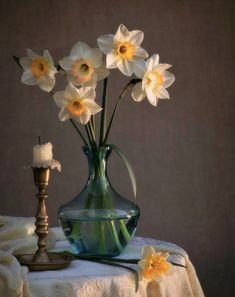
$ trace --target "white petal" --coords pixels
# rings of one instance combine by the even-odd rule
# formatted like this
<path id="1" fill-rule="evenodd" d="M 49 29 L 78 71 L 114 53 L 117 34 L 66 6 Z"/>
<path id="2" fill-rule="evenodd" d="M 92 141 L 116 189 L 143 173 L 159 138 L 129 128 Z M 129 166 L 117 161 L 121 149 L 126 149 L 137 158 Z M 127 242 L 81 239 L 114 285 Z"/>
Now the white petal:
<path id="1" fill-rule="evenodd" d="M 51 64 L 47 65 L 49 66 L 49 70 L 47 75 L 53 78 L 54 78 L 55 74 L 58 72 L 56 68 Z"/>
<path id="2" fill-rule="evenodd" d="M 169 94 L 167 90 L 162 86 L 160 86 L 157 91 L 158 92 L 157 97 L 161 99 L 169 99 Z"/>
<path id="3" fill-rule="evenodd" d="M 138 260 L 138 265 L 143 269 L 147 268 L 146 267 L 146 261 L 147 260 L 143 259 L 139 261 Z"/>
<path id="4" fill-rule="evenodd" d="M 114 47 L 113 41 L 114 37 L 114 35 L 110 34 L 106 34 L 108 35 L 101 35 L 97 40 L 98 45 L 101 50 L 104 54 L 106 54 L 111 51 Z"/>
<path id="5" fill-rule="evenodd" d="M 37 82 L 38 84 L 41 89 L 47 92 L 49 92 L 54 88 L 55 84 L 55 79 L 51 77 L 47 76 L 43 76 L 39 78 L 38 77 Z"/>
<path id="6" fill-rule="evenodd" d="M 146 66 L 147 64 L 147 69 L 148 71 L 152 71 L 159 62 L 159 55 L 157 54 L 155 54 L 151 56 L 147 61 Z"/>
<path id="7" fill-rule="evenodd" d="M 40 56 L 32 51 L 31 49 L 27 49 L 26 51 L 28 55 L 31 59 L 33 59 L 41 57 L 42 56 Z"/>
<path id="8" fill-rule="evenodd" d="M 95 89 L 91 87 L 80 87 L 82 88 L 78 89 L 78 93 L 81 99 L 85 100 L 86 99 L 94 100 L 96 95 Z"/>
<path id="9" fill-rule="evenodd" d="M 132 91 L 132 96 L 135 101 L 138 102 L 142 101 L 146 96 L 146 92 L 143 90 L 142 89 L 142 82 L 137 83 L 133 88 Z"/>
<path id="10" fill-rule="evenodd" d="M 144 74 L 146 70 L 146 61 L 142 60 L 137 60 L 139 61 L 136 61 L 134 72 L 135 73 L 137 77 L 142 78 L 143 78 Z"/>
<path id="11" fill-rule="evenodd" d="M 97 73 L 95 73 L 97 72 L 93 73 L 90 80 L 86 82 L 81 84 L 82 86 L 91 87 L 94 89 L 96 88 L 97 84 Z"/>
<path id="12" fill-rule="evenodd" d="M 89 111 L 90 114 L 93 115 L 101 111 L 102 109 L 95 101 L 87 99 L 83 100 L 82 102 L 86 107 Z"/>
<path id="13" fill-rule="evenodd" d="M 157 64 L 159 65 L 154 65 L 154 69 L 158 71 L 159 72 L 163 71 L 173 66 L 169 64 Z"/>
<path id="14" fill-rule="evenodd" d="M 142 31 L 138 30 L 132 30 L 134 31 L 130 31 L 129 34 L 129 41 L 137 46 L 139 46 L 142 42 L 144 37 L 144 33 Z"/>
<path id="15" fill-rule="evenodd" d="M 74 86 L 72 85 L 74 84 L 69 83 L 65 89 L 65 96 L 67 99 L 67 101 L 70 97 L 70 100 L 74 100 L 73 99 L 78 97 L 79 95 L 79 90 Z"/>
<path id="16" fill-rule="evenodd" d="M 90 111 L 85 108 L 85 112 L 84 112 L 79 116 L 81 117 L 76 117 L 76 118 L 74 117 L 76 121 L 80 121 L 80 123 L 86 125 L 90 119 L 91 115 L 89 112 Z"/>
<path id="17" fill-rule="evenodd" d="M 61 108 L 67 104 L 68 104 L 68 101 L 66 100 L 65 93 L 64 91 L 60 91 L 56 92 L 53 96 L 53 97 L 57 106 Z"/>
<path id="18" fill-rule="evenodd" d="M 135 63 L 124 59 L 122 59 L 118 61 L 117 66 L 121 72 L 125 75 L 130 76 L 133 74 L 135 67 Z"/>
<path id="19" fill-rule="evenodd" d="M 82 84 L 76 79 L 77 78 L 69 73 L 66 73 L 66 75 L 68 82 L 76 86 L 80 86 Z"/>
<path id="20" fill-rule="evenodd" d="M 97 48 L 93 48 L 84 55 L 84 59 L 85 59 L 95 68 L 96 68 L 100 67 L 103 62 L 102 59 L 102 52 Z"/>
<path id="21" fill-rule="evenodd" d="M 31 71 L 31 69 L 27 69 L 29 70 L 26 70 L 23 74 L 21 78 L 21 82 L 28 85 L 35 85 L 37 84 L 37 80 L 36 79 L 33 75 Z"/>
<path id="22" fill-rule="evenodd" d="M 71 68 L 74 62 L 74 58 L 73 60 L 70 56 L 66 56 L 68 57 L 64 57 L 61 61 L 60 59 L 59 64 L 65 71 L 70 71 Z"/>
<path id="23" fill-rule="evenodd" d="M 147 97 L 149 101 L 153 106 L 157 106 L 158 100 L 156 93 L 152 90 L 154 89 L 147 87 L 149 88 L 144 89 L 146 90 Z"/>
<path id="24" fill-rule="evenodd" d="M 142 251 L 142 258 L 145 258 L 154 254 L 155 255 L 156 253 L 153 247 L 151 246 L 146 245 L 146 247 L 145 245 Z"/>
<path id="25" fill-rule="evenodd" d="M 43 55 L 43 57 L 47 59 L 47 60 L 50 64 L 54 65 L 54 63 L 52 57 L 49 52 L 48 50 L 44 50 Z"/>
<path id="26" fill-rule="evenodd" d="M 71 56 L 75 58 L 79 58 L 84 56 L 86 53 L 90 51 L 90 47 L 86 44 L 82 42 L 81 43 L 80 41 L 76 43 L 71 50 L 70 55 Z"/>
<path id="27" fill-rule="evenodd" d="M 120 62 L 121 58 L 118 55 L 116 51 L 117 50 L 111 50 L 107 55 L 106 60 L 106 64 L 107 68 L 111 69 L 116 68 L 117 68 L 117 64 L 119 60 Z"/>
<path id="28" fill-rule="evenodd" d="M 30 68 L 32 61 L 32 59 L 28 57 L 23 57 L 25 58 L 21 58 L 19 61 L 19 62 L 25 72 L 27 70 Z"/>
<path id="29" fill-rule="evenodd" d="M 122 24 L 121 24 L 118 29 L 114 37 L 114 43 L 116 44 L 120 42 L 124 42 L 129 40 L 129 32 L 127 28 Z"/>
<path id="30" fill-rule="evenodd" d="M 65 121 L 69 119 L 70 118 L 70 114 L 66 108 L 67 107 L 63 107 L 60 112 L 59 114 L 59 118 L 61 121 Z"/>
<path id="31" fill-rule="evenodd" d="M 161 73 L 163 76 L 163 84 L 164 88 L 168 88 L 171 84 L 172 85 L 175 80 L 175 76 L 170 72 L 166 70 L 165 70 Z"/>
<path id="32" fill-rule="evenodd" d="M 98 82 L 100 80 L 102 80 L 108 76 L 109 76 L 110 72 L 106 67 L 105 63 L 104 63 L 97 69 L 96 70 L 97 78 Z"/>
<path id="33" fill-rule="evenodd" d="M 136 49 L 134 55 L 136 57 L 144 59 L 148 58 L 148 54 L 147 51 L 140 47 L 139 47 L 137 48 Z"/>

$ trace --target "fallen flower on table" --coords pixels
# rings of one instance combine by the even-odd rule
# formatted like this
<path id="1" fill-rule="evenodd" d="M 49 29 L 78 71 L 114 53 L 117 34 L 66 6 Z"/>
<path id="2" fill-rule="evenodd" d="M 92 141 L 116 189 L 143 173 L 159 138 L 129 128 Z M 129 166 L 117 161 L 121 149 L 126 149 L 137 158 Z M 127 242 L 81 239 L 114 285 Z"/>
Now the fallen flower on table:
<path id="1" fill-rule="evenodd" d="M 174 266 L 185 268 L 187 267 L 178 263 L 166 261 L 170 253 L 164 252 L 156 252 L 153 246 L 145 246 L 142 250 L 142 259 L 125 259 L 113 257 L 92 256 L 80 254 L 75 254 L 68 251 L 63 251 L 62 254 L 69 255 L 75 259 L 90 261 L 121 268 L 125 268 L 133 273 L 135 277 L 135 291 L 137 292 L 139 286 L 139 282 L 142 281 L 148 282 L 149 285 L 151 283 L 150 287 L 155 286 L 155 281 L 161 279 L 162 277 L 172 275 L 174 272 Z M 134 266 L 138 264 L 138 266 Z"/>
<path id="2" fill-rule="evenodd" d="M 158 279 L 157 278 L 165 276 L 173 273 L 173 268 L 172 264 L 167 261 L 167 259 L 169 255 L 169 253 L 157 252 L 155 250 L 152 246 L 145 246 L 142 251 L 142 258 L 138 263 L 140 269 L 139 270 L 140 279 L 142 280 L 151 281 Z"/>

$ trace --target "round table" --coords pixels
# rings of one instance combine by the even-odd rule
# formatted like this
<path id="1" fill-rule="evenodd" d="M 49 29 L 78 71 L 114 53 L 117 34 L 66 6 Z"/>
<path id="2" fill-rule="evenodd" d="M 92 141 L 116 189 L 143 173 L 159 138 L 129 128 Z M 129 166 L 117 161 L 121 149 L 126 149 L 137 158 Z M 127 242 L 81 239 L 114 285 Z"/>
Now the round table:
<path id="1" fill-rule="evenodd" d="M 29 288 L 33 297 L 135 297 L 155 297 L 199 297 L 204 296 L 193 266 L 184 250 L 174 244 L 148 238 L 134 237 L 126 250 L 118 257 L 123 258 L 138 258 L 144 245 L 150 245 L 158 248 L 157 249 L 170 252 L 170 261 L 186 266 L 186 268 L 174 266 L 174 273 L 170 275 L 151 283 L 139 282 L 139 287 L 137 292 L 135 292 L 135 277 L 132 272 L 124 268 L 115 267 L 104 264 L 81 260 L 74 260 L 69 267 L 65 269 L 56 271 L 32 272 L 28 273 Z M 67 246 L 67 242 L 64 241 L 57 244 L 57 248 L 63 248 Z"/>

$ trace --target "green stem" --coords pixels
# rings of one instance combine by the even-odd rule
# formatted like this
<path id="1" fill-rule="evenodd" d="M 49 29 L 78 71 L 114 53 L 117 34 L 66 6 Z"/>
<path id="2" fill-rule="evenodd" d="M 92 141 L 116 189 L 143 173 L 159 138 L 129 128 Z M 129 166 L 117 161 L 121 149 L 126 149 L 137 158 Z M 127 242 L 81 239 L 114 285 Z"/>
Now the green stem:
<path id="1" fill-rule="evenodd" d="M 117 247 L 120 252 L 122 251 L 122 247 L 120 242 L 118 236 L 116 228 L 114 221 L 115 220 L 110 220 L 112 221 L 107 221 L 108 226 L 110 230 L 110 232 L 115 242 Z"/>
<path id="2" fill-rule="evenodd" d="M 129 242 L 131 239 L 131 237 L 129 233 L 123 220 L 120 220 L 120 228 L 124 238 L 127 243 L 129 243 Z"/>
<path id="3" fill-rule="evenodd" d="M 23 70 L 23 68 L 20 63 L 20 59 L 16 56 L 13 55 L 12 57 L 13 59 L 19 67 Z"/>
<path id="4" fill-rule="evenodd" d="M 89 142 L 91 147 L 93 146 L 92 139 L 90 133 L 90 132 L 87 125 L 85 125 L 86 132 L 88 137 Z"/>
<path id="5" fill-rule="evenodd" d="M 71 239 L 75 241 L 76 240 L 77 240 L 80 234 L 81 226 L 81 221 L 76 221 L 74 225 L 71 233 L 69 237 Z"/>
<path id="6" fill-rule="evenodd" d="M 119 96 L 115 106 L 110 120 L 109 123 L 105 136 L 104 141 L 103 140 L 102 145 L 105 145 L 107 141 L 109 135 L 113 120 L 114 120 L 119 104 L 121 100 L 122 100 L 128 89 L 137 83 L 141 81 L 140 79 L 132 79 L 125 87 L 122 92 Z"/>
<path id="7" fill-rule="evenodd" d="M 97 222 L 98 224 L 98 228 L 99 244 L 99 250 L 100 254 L 105 254 L 106 252 L 105 237 L 105 226 L 103 221 L 99 221 Z"/>
<path id="8" fill-rule="evenodd" d="M 99 146 L 101 146 L 102 145 L 106 127 L 106 123 L 107 105 L 107 86 L 108 78 L 106 78 L 104 79 L 103 90 L 102 107 L 101 117 L 100 132 Z"/>
<path id="9" fill-rule="evenodd" d="M 83 135 L 75 123 L 71 118 L 70 121 L 73 126 L 82 139 L 86 147 L 87 145 L 88 147 L 88 144 Z"/>
<path id="10" fill-rule="evenodd" d="M 95 121 L 95 117 L 93 114 L 91 117 L 91 124 L 94 132 L 94 136 L 96 133 L 96 128 Z"/>
<path id="11" fill-rule="evenodd" d="M 94 131 L 92 127 L 90 120 L 87 124 L 87 126 L 89 130 L 93 144 L 96 146 L 96 143 Z"/>

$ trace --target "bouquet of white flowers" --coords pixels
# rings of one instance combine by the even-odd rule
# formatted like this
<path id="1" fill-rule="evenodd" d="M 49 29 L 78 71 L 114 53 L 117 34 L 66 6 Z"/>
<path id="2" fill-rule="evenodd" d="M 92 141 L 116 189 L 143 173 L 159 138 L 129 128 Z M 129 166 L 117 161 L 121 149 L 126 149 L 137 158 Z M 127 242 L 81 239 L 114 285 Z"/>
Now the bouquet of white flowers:
<path id="1" fill-rule="evenodd" d="M 118 107 L 128 90 L 130 90 L 134 101 L 139 102 L 146 98 L 153 106 L 157 106 L 159 99 L 169 99 L 167 88 L 175 81 L 174 75 L 167 70 L 172 65 L 159 63 L 159 55 L 155 54 L 148 58 L 148 53 L 140 46 L 143 40 L 144 32 L 137 30 L 129 31 L 122 23 L 115 34 L 102 35 L 97 40 L 98 48 L 92 48 L 82 42 L 78 41 L 71 50 L 70 54 L 62 59 L 55 65 L 49 51 L 45 50 L 40 56 L 27 48 L 27 57 L 19 58 L 13 56 L 15 60 L 24 71 L 21 80 L 26 85 L 38 85 L 42 90 L 51 94 L 60 110 L 58 118 L 62 121 L 69 120 L 80 136 L 84 144 L 84 151 L 88 158 L 90 170 L 89 180 L 83 191 L 70 203 L 61 207 L 58 214 L 60 222 L 69 241 L 78 252 L 98 255 L 118 255 L 130 240 L 136 228 L 139 216 L 139 208 L 134 204 L 120 196 L 112 187 L 106 175 L 106 160 L 112 149 L 122 158 L 128 170 L 135 195 L 136 195 L 136 183 L 133 171 L 127 159 L 118 147 L 108 143 L 109 135 Z M 129 77 L 133 76 L 126 85 L 115 102 L 107 123 L 107 86 L 110 69 L 118 68 L 122 74 Z M 68 82 L 67 86 L 64 91 L 52 92 L 56 81 L 55 77 L 60 74 L 64 75 Z M 96 85 L 103 80 L 103 94 L 100 106 L 96 101 Z M 95 116 L 101 112 L 100 127 L 97 129 Z M 102 57 L 106 54 L 106 60 Z"/>

